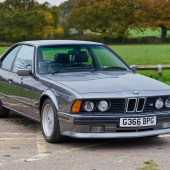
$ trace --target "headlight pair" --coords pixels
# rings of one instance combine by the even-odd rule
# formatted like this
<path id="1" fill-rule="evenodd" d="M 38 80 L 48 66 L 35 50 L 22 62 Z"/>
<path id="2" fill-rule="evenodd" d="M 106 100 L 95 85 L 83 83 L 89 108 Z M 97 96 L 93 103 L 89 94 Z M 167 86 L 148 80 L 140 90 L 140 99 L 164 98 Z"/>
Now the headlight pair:
<path id="1" fill-rule="evenodd" d="M 162 109 L 165 104 L 166 109 L 167 108 L 170 108 L 170 98 L 166 99 L 164 103 L 164 100 L 162 98 L 158 98 L 156 101 L 155 106 L 156 109 Z"/>
<path id="2" fill-rule="evenodd" d="M 96 104 L 92 101 L 86 101 L 84 104 L 83 109 L 88 112 L 90 112 L 94 110 L 96 106 L 100 112 L 104 112 L 108 110 L 109 106 L 108 102 L 104 100 L 101 101 L 99 101 L 98 104 L 94 105 Z"/>

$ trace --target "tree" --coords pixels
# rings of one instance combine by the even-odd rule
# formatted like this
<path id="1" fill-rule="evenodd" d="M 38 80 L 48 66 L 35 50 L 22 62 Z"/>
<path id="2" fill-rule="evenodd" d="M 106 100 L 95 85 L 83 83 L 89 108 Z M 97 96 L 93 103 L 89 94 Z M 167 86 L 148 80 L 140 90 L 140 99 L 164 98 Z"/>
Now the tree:
<path id="1" fill-rule="evenodd" d="M 78 0 L 68 0 L 68 1 L 61 3 L 59 7 L 59 24 L 61 24 L 63 26 L 67 26 L 67 20 L 70 16 L 77 1 Z"/>
<path id="2" fill-rule="evenodd" d="M 0 3 L 0 40 L 7 41 L 14 41 L 12 42 L 18 41 L 36 39 L 43 39 L 46 33 L 47 32 L 53 30 L 57 27 L 58 23 L 58 8 L 56 7 L 51 7 L 48 3 L 40 4 L 37 2 L 33 0 L 7 0 L 2 3 Z"/>
<path id="3" fill-rule="evenodd" d="M 138 22 L 138 27 L 149 27 L 153 29 L 161 28 L 161 36 L 162 38 L 166 38 L 167 36 L 167 31 L 169 27 L 170 29 L 170 0 L 140 0 L 139 3 L 138 9 L 136 12 L 136 18 L 139 18 L 140 20 L 140 22 Z"/>
<path id="4" fill-rule="evenodd" d="M 80 31 L 87 29 L 91 29 L 93 31 L 97 32 L 116 38 L 121 38 L 126 37 L 128 30 L 134 27 L 136 20 L 136 19 L 134 14 L 136 9 L 137 3 L 136 5 L 137 1 L 133 0 L 87 0 L 89 1 L 83 0 L 78 0 L 69 19 L 69 21 L 70 25 Z"/>

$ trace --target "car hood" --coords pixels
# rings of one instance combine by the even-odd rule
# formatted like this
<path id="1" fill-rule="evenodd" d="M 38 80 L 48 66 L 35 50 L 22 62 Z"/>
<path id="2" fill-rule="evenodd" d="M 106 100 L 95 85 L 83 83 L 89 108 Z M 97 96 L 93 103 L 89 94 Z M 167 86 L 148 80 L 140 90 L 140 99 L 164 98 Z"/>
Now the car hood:
<path id="1" fill-rule="evenodd" d="M 46 75 L 42 77 L 44 77 L 54 82 L 54 83 L 57 82 L 70 88 L 78 92 L 79 93 L 104 93 L 115 92 L 136 91 L 155 91 L 166 90 L 170 90 L 170 87 L 167 85 L 158 81 L 141 75 L 128 72 L 129 73 L 112 73 L 114 72 L 108 73 L 103 72 L 105 73 L 100 72 L 102 73 L 69 73 L 50 75 Z"/>

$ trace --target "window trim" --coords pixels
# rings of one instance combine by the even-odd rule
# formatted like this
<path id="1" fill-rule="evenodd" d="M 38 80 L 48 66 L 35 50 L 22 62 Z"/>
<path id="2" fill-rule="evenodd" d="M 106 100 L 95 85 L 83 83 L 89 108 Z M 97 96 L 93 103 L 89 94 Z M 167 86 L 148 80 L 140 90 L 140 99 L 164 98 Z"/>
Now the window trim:
<path id="1" fill-rule="evenodd" d="M 20 47 L 15 55 L 10 68 L 9 70 L 5 69 L 1 67 L 0 69 L 6 71 L 11 72 L 12 68 L 13 68 L 13 64 L 17 55 L 20 50 L 22 46 L 22 44 L 17 44 L 13 46 L 6 52 L 5 53 L 0 60 L 2 63 L 3 61 L 6 57 L 7 57 L 10 52 L 12 52 L 12 49 L 13 51 L 16 47 L 20 46 Z"/>
<path id="2" fill-rule="evenodd" d="M 48 45 L 49 44 L 45 45 L 39 45 L 36 50 L 36 57 L 38 56 L 38 52 L 39 48 L 48 47 L 46 48 L 51 47 L 64 47 L 81 46 L 88 47 L 86 48 L 90 51 L 92 52 L 90 52 L 92 56 L 95 55 L 90 48 L 92 46 L 94 46 L 94 44 L 85 44 L 82 43 L 78 44 L 54 44 L 50 45 L 52 44 Z M 122 64 L 127 68 L 127 72 L 128 71 L 132 70 L 130 68 L 120 56 L 114 51 L 109 47 L 103 44 L 95 44 L 95 46 L 101 46 L 105 48 L 110 51 L 113 55 L 115 55 L 116 58 L 122 62 Z M 38 68 L 38 62 L 36 59 L 35 66 L 35 72 L 37 76 L 41 75 L 43 75 L 39 73 Z M 98 64 L 97 62 L 97 68 L 98 66 L 99 62 Z"/>
<path id="3" fill-rule="evenodd" d="M 35 49 L 36 49 L 34 45 L 28 44 L 21 44 L 20 43 L 21 47 L 18 52 L 13 61 L 12 66 L 10 72 L 16 74 L 17 74 L 17 73 L 13 71 L 14 65 L 15 62 L 19 52 L 23 46 L 29 46 L 34 48 L 33 57 L 33 65 L 32 63 L 33 66 L 31 71 L 33 75 L 35 71 L 34 65 L 35 61 Z"/>

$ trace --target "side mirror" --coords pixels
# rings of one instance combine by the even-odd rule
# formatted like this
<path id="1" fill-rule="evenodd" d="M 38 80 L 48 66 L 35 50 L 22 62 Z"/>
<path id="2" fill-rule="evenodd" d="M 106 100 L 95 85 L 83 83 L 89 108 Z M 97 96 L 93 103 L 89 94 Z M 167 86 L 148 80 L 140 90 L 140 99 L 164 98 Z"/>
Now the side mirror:
<path id="1" fill-rule="evenodd" d="M 31 75 L 31 71 L 28 69 L 21 69 L 17 71 L 17 75 L 20 76 L 30 76 Z"/>
<path id="2" fill-rule="evenodd" d="M 131 65 L 130 68 L 134 73 L 136 73 L 138 68 L 138 66 L 136 65 Z"/>

